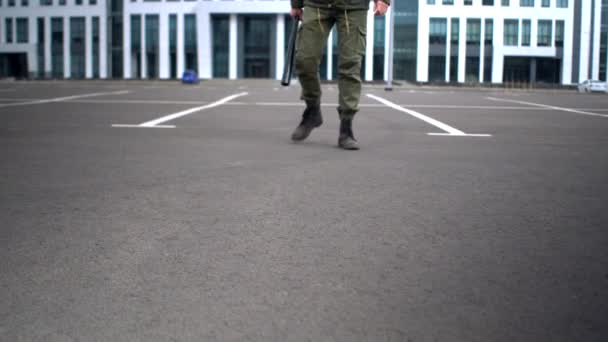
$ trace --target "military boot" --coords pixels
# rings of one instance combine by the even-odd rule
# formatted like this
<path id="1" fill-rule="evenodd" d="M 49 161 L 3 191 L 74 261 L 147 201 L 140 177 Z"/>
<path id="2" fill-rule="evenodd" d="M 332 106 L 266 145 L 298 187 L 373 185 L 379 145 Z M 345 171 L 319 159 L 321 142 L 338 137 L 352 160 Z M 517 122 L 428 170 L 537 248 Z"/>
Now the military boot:
<path id="1" fill-rule="evenodd" d="M 338 146 L 346 150 L 359 150 L 359 146 L 357 141 L 355 140 L 354 135 L 352 129 L 352 119 L 348 119 L 342 118 L 340 125 L 340 130 L 338 142 Z"/>
<path id="2" fill-rule="evenodd" d="M 291 139 L 294 141 L 301 141 L 307 138 L 310 134 L 313 129 L 322 125 L 323 121 L 321 113 L 320 105 L 307 105 L 307 107 L 303 113 L 301 122 L 292 134 Z"/>

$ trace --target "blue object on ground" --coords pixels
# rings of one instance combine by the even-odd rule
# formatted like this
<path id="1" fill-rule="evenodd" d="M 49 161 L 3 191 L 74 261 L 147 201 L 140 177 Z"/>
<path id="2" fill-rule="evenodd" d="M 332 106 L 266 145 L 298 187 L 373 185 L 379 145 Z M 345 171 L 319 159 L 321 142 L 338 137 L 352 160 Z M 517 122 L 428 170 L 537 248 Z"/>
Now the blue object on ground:
<path id="1" fill-rule="evenodd" d="M 199 83 L 199 79 L 197 74 L 196 71 L 192 70 L 186 70 L 183 72 L 182 79 L 182 83 L 189 84 L 197 84 Z"/>

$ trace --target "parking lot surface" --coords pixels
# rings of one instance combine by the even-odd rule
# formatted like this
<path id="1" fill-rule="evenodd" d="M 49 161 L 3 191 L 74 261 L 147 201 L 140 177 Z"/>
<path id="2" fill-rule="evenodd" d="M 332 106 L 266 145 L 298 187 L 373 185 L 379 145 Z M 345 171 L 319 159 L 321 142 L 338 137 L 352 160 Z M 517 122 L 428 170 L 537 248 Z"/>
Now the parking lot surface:
<path id="1" fill-rule="evenodd" d="M 583 341 L 606 341 L 608 334 L 608 96 L 569 91 L 398 87 L 388 93 L 379 85 L 365 85 L 353 130 L 363 149 L 355 152 L 337 149 L 337 86 L 324 84 L 324 124 L 301 144 L 288 140 L 303 111 L 297 84 L 283 89 L 275 81 L 255 80 L 227 81 L 217 80 L 190 87 L 172 82 L 0 82 L 0 341 Z"/>

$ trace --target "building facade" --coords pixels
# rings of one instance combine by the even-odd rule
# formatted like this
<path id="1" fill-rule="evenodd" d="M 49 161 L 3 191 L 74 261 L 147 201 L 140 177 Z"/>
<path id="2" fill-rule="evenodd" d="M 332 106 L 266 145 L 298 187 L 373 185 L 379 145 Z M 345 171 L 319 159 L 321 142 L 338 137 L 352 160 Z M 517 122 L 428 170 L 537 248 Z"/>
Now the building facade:
<path id="1" fill-rule="evenodd" d="M 0 76 L 40 78 L 57 78 L 176 79 L 187 69 L 195 70 L 201 78 L 280 78 L 291 21 L 288 0 L 0 0 Z M 608 0 L 393 0 L 394 22 L 394 79 L 414 82 L 467 83 L 538 82 L 558 84 L 574 84 L 587 79 L 606 79 L 608 59 Z M 374 17 L 370 9 L 368 13 L 367 51 L 362 64 L 361 78 L 368 81 L 387 79 L 388 39 L 391 29 L 388 17 Z M 321 78 L 329 80 L 337 78 L 337 35 L 332 31 L 320 68 Z"/>

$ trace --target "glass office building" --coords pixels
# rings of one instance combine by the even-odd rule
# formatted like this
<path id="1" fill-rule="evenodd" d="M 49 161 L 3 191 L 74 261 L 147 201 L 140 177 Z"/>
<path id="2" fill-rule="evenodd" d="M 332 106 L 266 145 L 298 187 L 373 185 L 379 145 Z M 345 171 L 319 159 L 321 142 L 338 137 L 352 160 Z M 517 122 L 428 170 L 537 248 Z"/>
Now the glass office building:
<path id="1" fill-rule="evenodd" d="M 280 78 L 292 21 L 288 14 L 289 0 L 42 0 L 33 1 L 0 2 L 0 76 L 10 76 L 16 70 L 28 77 L 55 78 L 178 79 L 185 70 L 194 70 L 203 78 Z M 561 84 L 575 84 L 585 79 L 606 79 L 608 59 L 608 0 L 510 0 L 394 0 L 390 11 L 394 11 L 394 27 L 390 27 L 389 17 L 375 17 L 369 12 L 367 27 L 367 49 L 362 61 L 361 78 L 367 81 L 382 81 L 388 78 L 388 38 L 393 28 L 394 79 L 410 82 L 433 83 L 472 83 L 537 82 Z M 335 81 L 338 77 L 338 36 L 334 28 L 329 36 L 319 68 L 320 78 Z"/>

